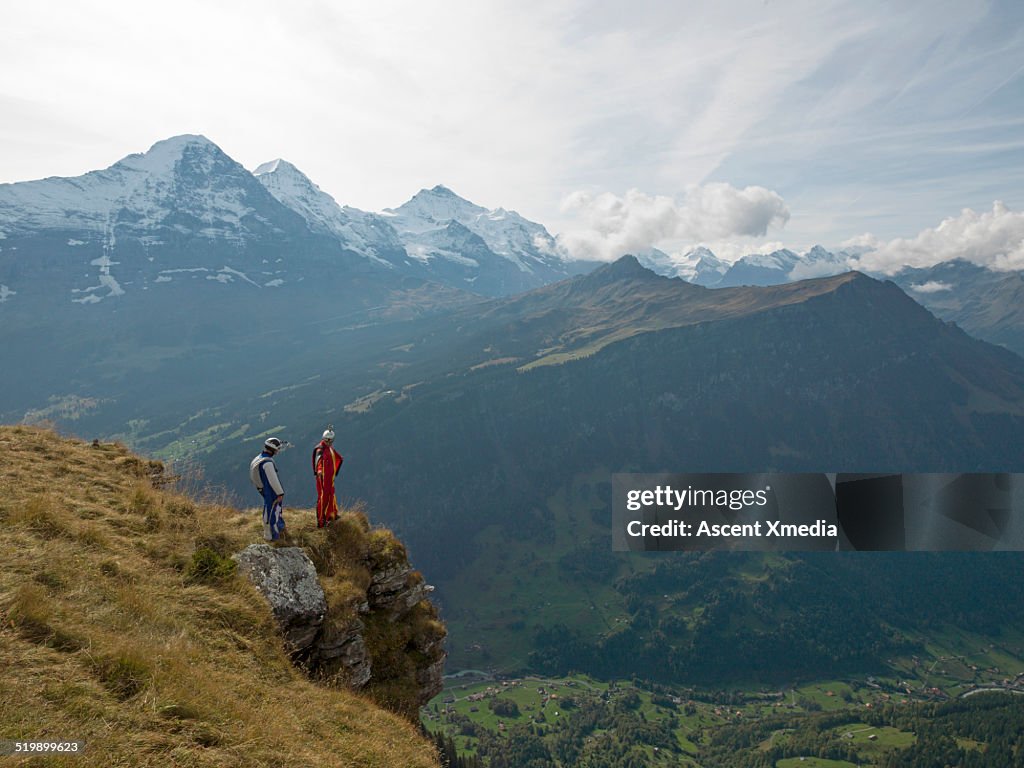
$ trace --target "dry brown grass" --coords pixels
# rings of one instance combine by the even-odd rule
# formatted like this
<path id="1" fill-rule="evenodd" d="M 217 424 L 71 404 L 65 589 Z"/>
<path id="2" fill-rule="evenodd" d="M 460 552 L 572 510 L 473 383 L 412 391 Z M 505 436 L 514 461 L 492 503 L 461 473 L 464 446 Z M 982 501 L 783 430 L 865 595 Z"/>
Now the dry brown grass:
<path id="1" fill-rule="evenodd" d="M 261 539 L 258 513 L 216 504 L 199 504 L 162 486 L 158 465 L 131 455 L 122 445 L 71 442 L 39 428 L 0 426 L 0 670 L 0 739 L 69 739 L 86 741 L 86 753 L 76 757 L 48 757 L 38 764 L 78 766 L 359 766 L 389 768 L 437 765 L 434 750 L 407 721 L 376 706 L 366 698 L 313 683 L 289 663 L 265 602 L 246 581 L 231 573 L 190 579 L 190 564 L 199 546 L 224 555 Z M 286 511 L 290 529 L 314 546 L 312 511 Z M 358 516 L 349 516 L 345 532 L 372 536 Z M 325 547 L 322 557 L 335 559 L 334 570 L 348 567 Z M 31 760 L 4 758 L 4 765 L 31 765 Z"/>

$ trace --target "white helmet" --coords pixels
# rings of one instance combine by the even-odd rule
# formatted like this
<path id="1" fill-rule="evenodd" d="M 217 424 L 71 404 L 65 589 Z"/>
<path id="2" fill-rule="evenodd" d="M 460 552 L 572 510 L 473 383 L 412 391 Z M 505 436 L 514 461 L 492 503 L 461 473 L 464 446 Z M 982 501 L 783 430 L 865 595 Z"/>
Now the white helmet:
<path id="1" fill-rule="evenodd" d="M 333 441 L 335 438 L 335 434 L 333 430 L 329 428 L 329 429 L 325 430 L 322 435 L 322 439 L 327 440 Z"/>
<path id="2" fill-rule="evenodd" d="M 265 440 L 264 446 L 265 449 L 275 453 L 280 450 L 283 444 L 281 440 L 275 437 L 270 437 Z"/>

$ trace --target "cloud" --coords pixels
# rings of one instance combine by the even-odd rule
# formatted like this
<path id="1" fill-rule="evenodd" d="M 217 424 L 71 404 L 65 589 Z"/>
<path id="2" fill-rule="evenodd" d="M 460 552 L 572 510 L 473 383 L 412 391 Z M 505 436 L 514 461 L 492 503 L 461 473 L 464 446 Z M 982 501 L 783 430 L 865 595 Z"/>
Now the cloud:
<path id="1" fill-rule="evenodd" d="M 759 186 L 750 186 L 740 189 L 724 183 L 714 183 L 691 187 L 687 192 L 682 209 L 684 217 L 684 235 L 707 239 L 735 236 L 764 236 L 769 226 L 776 222 L 782 227 L 789 219 L 790 213 L 782 198 L 775 192 Z"/>
<path id="2" fill-rule="evenodd" d="M 840 243 L 840 247 L 852 252 L 858 249 L 875 250 L 883 243 L 880 239 L 869 233 L 865 233 L 845 240 Z"/>
<path id="3" fill-rule="evenodd" d="M 860 256 L 856 268 L 893 274 L 905 266 L 926 267 L 954 259 L 962 259 L 991 269 L 1004 271 L 1024 269 L 1024 212 L 1012 212 L 1002 201 L 994 201 L 991 211 L 978 213 L 971 209 L 964 209 L 959 216 L 945 219 L 936 227 L 923 230 L 912 238 L 899 238 L 884 242 L 877 242 L 875 249 Z M 866 243 L 870 236 L 865 236 Z"/>
<path id="4" fill-rule="evenodd" d="M 848 263 L 844 263 L 837 259 L 836 261 L 826 260 L 810 262 L 801 261 L 790 271 L 789 276 L 790 280 L 796 281 L 828 276 L 833 275 L 845 269 Z"/>
<path id="5" fill-rule="evenodd" d="M 912 284 L 910 287 L 914 292 L 927 294 L 953 290 L 953 284 L 937 281 L 929 281 L 922 284 Z"/>
<path id="6" fill-rule="evenodd" d="M 755 185 L 740 189 L 724 183 L 712 183 L 688 188 L 681 202 L 665 195 L 650 195 L 632 188 L 622 197 L 607 192 L 595 195 L 584 191 L 573 192 L 564 199 L 561 211 L 574 217 L 583 225 L 559 236 L 560 245 L 574 258 L 612 260 L 626 253 L 641 251 L 671 240 L 710 241 L 733 237 L 762 237 L 773 224 L 784 225 L 791 215 L 785 203 L 776 192 Z"/>

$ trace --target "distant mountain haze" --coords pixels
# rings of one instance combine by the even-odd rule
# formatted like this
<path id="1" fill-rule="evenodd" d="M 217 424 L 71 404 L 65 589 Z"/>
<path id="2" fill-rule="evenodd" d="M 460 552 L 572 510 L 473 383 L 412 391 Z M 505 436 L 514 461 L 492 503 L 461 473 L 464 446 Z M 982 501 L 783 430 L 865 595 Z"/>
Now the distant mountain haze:
<path id="1" fill-rule="evenodd" d="M 955 322 L 977 338 L 1005 346 L 1019 354 L 1024 354 L 1024 274 L 1017 271 L 997 271 L 962 260 L 953 260 L 925 268 L 905 267 L 892 276 L 874 275 L 880 279 L 892 280 L 917 301 L 944 320 Z M 764 254 L 749 254 L 730 264 L 720 259 L 707 248 L 700 247 L 676 260 L 659 251 L 661 258 L 646 254 L 637 254 L 642 263 L 659 274 L 671 277 L 679 277 L 699 285 L 714 287 L 776 285 L 811 278 L 840 274 L 848 270 L 862 249 L 832 252 L 817 244 L 802 255 L 785 249 Z"/>

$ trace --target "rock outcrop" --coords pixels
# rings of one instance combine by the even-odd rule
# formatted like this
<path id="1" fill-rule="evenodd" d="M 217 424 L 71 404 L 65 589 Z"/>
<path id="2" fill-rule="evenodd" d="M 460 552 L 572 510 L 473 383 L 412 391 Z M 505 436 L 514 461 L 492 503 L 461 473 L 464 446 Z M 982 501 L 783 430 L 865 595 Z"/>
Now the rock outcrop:
<path id="1" fill-rule="evenodd" d="M 297 540 L 307 546 L 277 547 L 257 543 L 234 555 L 240 569 L 266 598 L 279 625 L 293 659 L 316 679 L 377 695 L 393 708 L 412 714 L 442 689 L 446 632 L 428 598 L 433 589 L 408 562 L 404 547 L 387 531 L 379 529 L 371 531 L 364 515 L 348 513 L 327 532 L 319 531 Z"/>
<path id="2" fill-rule="evenodd" d="M 387 568 L 373 573 L 368 591 L 368 602 L 370 609 L 385 610 L 394 621 L 406 614 L 433 591 L 433 586 L 426 584 L 420 579 L 416 579 L 412 567 L 407 564 Z"/>
<path id="3" fill-rule="evenodd" d="M 366 626 L 360 619 L 354 619 L 349 625 L 340 631 L 325 631 L 319 639 L 315 650 L 314 665 L 322 669 L 333 667 L 344 670 L 350 686 L 357 689 L 364 687 L 370 681 L 372 674 L 372 663 L 364 637 Z"/>

